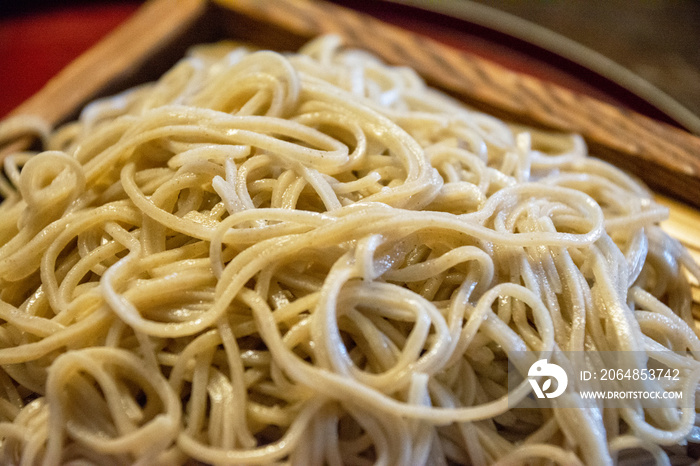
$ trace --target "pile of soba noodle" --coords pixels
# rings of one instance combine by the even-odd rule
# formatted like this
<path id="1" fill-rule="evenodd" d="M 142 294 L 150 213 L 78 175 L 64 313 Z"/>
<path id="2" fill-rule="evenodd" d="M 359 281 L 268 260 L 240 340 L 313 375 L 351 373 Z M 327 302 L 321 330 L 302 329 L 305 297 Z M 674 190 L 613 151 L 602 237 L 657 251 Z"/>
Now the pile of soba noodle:
<path id="1" fill-rule="evenodd" d="M 77 121 L 51 131 L 29 118 L 6 121 L 0 131 L 6 141 L 29 130 L 41 135 L 43 151 L 15 153 L 5 160 L 0 213 L 0 461 L 4 464 L 292 464 L 403 465 L 551 463 L 605 465 L 624 458 L 688 464 L 688 444 L 700 441 L 695 401 L 700 373 L 700 342 L 693 316 L 689 277 L 700 272 L 681 246 L 658 228 L 667 214 L 641 185 L 617 169 L 588 155 L 582 138 L 519 128 L 472 110 L 430 88 L 410 69 L 390 67 L 364 52 L 344 49 L 335 37 L 321 37 L 294 54 L 255 51 L 225 43 L 196 47 L 160 80 L 87 105 Z M 527 381 L 508 388 L 508 362 L 524 374 L 535 360 L 546 358 L 566 367 L 566 352 L 627 351 L 643 369 L 650 353 L 684 372 L 680 382 L 647 382 L 646 387 L 683 391 L 684 400 L 625 401 L 615 407 L 580 397 L 575 379 L 560 398 L 537 402 Z"/>

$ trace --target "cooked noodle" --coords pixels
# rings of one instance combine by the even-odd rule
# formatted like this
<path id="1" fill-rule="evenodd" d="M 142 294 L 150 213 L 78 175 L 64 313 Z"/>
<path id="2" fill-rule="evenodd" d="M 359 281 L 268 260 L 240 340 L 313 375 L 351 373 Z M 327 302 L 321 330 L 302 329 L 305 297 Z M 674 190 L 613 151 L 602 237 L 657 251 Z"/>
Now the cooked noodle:
<path id="1" fill-rule="evenodd" d="M 196 47 L 160 80 L 87 105 L 77 121 L 49 131 L 32 119 L 7 120 L 0 128 L 6 142 L 26 130 L 41 135 L 44 151 L 15 153 L 5 159 L 0 212 L 0 431 L 3 464 L 336 464 L 515 464 L 551 460 L 559 464 L 611 464 L 624 454 L 682 464 L 688 442 L 700 438 L 694 400 L 700 378 L 700 348 L 688 277 L 700 274 L 688 253 L 657 226 L 668 214 L 635 180 L 608 164 L 589 156 L 582 138 L 513 126 L 472 110 L 430 88 L 410 69 L 390 67 L 362 51 L 343 49 L 335 37 L 322 37 L 290 55 L 223 44 Z M 674 389 L 683 390 L 685 405 L 664 399 L 646 408 L 632 399 L 619 408 L 579 397 L 574 380 L 562 398 L 534 405 L 527 380 L 508 388 L 508 362 L 524 374 L 536 359 L 549 358 L 566 367 L 568 352 L 582 351 L 660 352 L 687 375 Z"/>

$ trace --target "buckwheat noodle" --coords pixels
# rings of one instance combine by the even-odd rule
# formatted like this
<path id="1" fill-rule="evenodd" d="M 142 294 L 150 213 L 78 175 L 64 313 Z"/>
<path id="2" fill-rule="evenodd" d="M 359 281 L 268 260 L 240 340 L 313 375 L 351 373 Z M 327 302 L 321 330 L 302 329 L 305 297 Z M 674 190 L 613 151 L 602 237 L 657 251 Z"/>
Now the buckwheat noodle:
<path id="1" fill-rule="evenodd" d="M 582 138 L 514 126 L 470 109 L 427 86 L 411 69 L 387 66 L 365 52 L 343 48 L 336 37 L 315 39 L 296 54 L 257 51 L 227 43 L 196 47 L 159 80 L 89 104 L 77 120 L 54 130 L 31 118 L 11 119 L 0 125 L 0 139 L 8 141 L 28 131 L 42 138 L 42 151 L 14 153 L 5 159 L 0 216 L 0 445 L 2 464 L 305 464 L 612 464 L 623 460 L 689 464 L 688 445 L 700 441 L 695 403 L 700 377 L 700 348 L 689 283 L 700 271 L 685 250 L 658 227 L 667 214 L 642 185 L 612 166 L 589 156 Z M 615 408 L 580 396 L 574 379 L 562 398 L 535 404 L 527 381 L 508 387 L 508 363 L 523 374 L 540 357 L 568 366 L 566 352 L 628 351 L 645 368 L 651 352 L 688 375 L 678 382 L 647 381 L 645 387 L 683 391 L 684 401 L 663 399 L 644 406 L 632 399 Z"/>

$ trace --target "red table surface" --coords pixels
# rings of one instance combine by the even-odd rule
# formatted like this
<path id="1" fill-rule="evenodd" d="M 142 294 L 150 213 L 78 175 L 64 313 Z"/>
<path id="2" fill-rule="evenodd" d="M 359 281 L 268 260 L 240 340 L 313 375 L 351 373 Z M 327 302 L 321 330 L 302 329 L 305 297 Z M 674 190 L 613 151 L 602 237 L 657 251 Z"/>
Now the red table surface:
<path id="1" fill-rule="evenodd" d="M 139 2 L 127 3 L 109 3 L 72 5 L 35 10 L 19 15 L 0 19 L 0 111 L 1 118 L 36 92 L 54 75 L 116 27 L 137 10 Z"/>
<path id="2" fill-rule="evenodd" d="M 37 91 L 54 75 L 134 13 L 142 1 L 113 1 L 105 1 L 89 4 L 84 2 L 32 9 L 21 14 L 0 18 L 0 119 Z M 672 124 L 667 116 L 633 94 L 565 59 L 492 31 L 459 20 L 379 1 L 337 0 L 334 2 L 368 13 L 383 20 L 438 40 L 444 43 L 491 60 L 513 70 L 529 74 L 618 105 L 623 105 L 636 111 Z"/>

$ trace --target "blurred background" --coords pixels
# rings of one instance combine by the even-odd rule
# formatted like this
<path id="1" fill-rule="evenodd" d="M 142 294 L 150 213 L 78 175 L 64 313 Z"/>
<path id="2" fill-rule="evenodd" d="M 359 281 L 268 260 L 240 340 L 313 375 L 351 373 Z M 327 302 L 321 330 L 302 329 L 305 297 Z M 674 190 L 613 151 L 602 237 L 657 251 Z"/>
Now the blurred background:
<path id="1" fill-rule="evenodd" d="M 700 113 L 700 0 L 343 0 L 333 1 L 418 31 L 502 63 L 511 68 L 534 74 L 595 95 L 598 91 L 638 111 L 663 120 L 656 103 L 645 106 L 651 96 L 681 107 L 695 119 Z M 42 0 L 0 1 L 0 118 L 32 94 L 64 66 L 132 14 L 142 2 L 138 0 L 76 0 L 60 2 Z"/>
<path id="2" fill-rule="evenodd" d="M 641 77 L 657 85 L 700 114 L 700 0 L 570 0 L 564 1 L 546 0 L 525 2 L 512 0 L 478 0 L 478 2 L 497 8 L 546 27 L 601 53 L 624 66 Z"/>
<path id="3" fill-rule="evenodd" d="M 512 14 L 548 28 L 598 52 L 627 68 L 634 73 L 663 89 L 700 115 L 700 0 L 550 0 L 528 1 L 504 0 L 474 0 L 477 2 Z"/>
<path id="4" fill-rule="evenodd" d="M 700 116 L 700 0 L 544 0 L 528 1 L 506 0 L 473 0 L 477 3 L 509 13 L 551 30 L 575 41 L 611 59 L 670 95 L 696 114 Z M 430 3 L 442 3 L 437 0 Z"/>

